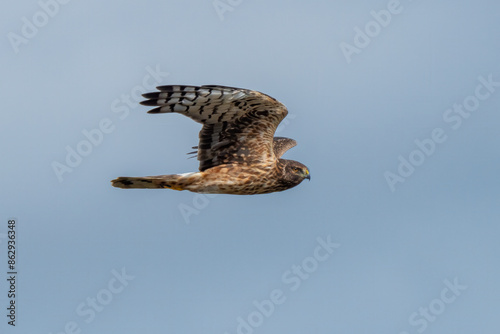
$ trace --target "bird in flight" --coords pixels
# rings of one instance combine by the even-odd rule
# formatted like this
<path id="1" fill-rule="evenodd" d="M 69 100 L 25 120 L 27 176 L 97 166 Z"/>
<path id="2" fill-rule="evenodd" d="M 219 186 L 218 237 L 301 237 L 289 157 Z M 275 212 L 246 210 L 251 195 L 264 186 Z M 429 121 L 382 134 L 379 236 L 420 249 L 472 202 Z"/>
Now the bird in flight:
<path id="1" fill-rule="evenodd" d="M 296 145 L 296 140 L 273 136 L 279 124 L 286 116 L 288 112 L 285 106 L 275 99 L 265 94 L 251 90 L 231 87 L 211 85 L 197 86 L 171 85 L 157 87 L 158 92 L 142 94 L 147 99 L 140 104 L 157 107 L 147 112 L 154 114 L 175 112 L 186 116 L 203 125 L 199 135 L 199 145 L 194 147 L 199 162 L 199 172 L 143 177 L 119 177 L 111 181 L 114 187 L 123 188 L 164 188 L 176 190 L 187 190 L 200 193 L 250 195 L 282 191 L 296 186 L 306 179 L 311 180 L 308 168 L 300 162 L 280 158 L 285 152 Z"/>

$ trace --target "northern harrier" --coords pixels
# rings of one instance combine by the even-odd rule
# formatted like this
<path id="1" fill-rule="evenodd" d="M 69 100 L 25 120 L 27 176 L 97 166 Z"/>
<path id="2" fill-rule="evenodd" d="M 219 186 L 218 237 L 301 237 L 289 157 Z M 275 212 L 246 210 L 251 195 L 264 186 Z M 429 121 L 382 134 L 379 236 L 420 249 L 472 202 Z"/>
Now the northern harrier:
<path id="1" fill-rule="evenodd" d="M 178 112 L 204 125 L 199 134 L 199 145 L 193 147 L 200 163 L 198 172 L 180 174 L 140 177 L 120 177 L 112 181 L 113 186 L 121 188 L 165 188 L 177 190 L 187 190 L 200 193 L 219 193 L 244 195 L 269 193 L 286 190 L 298 185 L 305 179 L 310 179 L 308 167 L 296 161 L 280 158 L 285 152 L 296 145 L 296 140 L 280 137 L 273 137 L 278 124 L 285 118 L 288 112 L 285 106 L 274 98 L 256 91 L 231 87 L 207 85 L 203 86 L 157 86 L 158 92 L 143 94 L 146 100 L 140 103 L 147 106 L 158 106 L 148 112 L 152 114 Z"/>

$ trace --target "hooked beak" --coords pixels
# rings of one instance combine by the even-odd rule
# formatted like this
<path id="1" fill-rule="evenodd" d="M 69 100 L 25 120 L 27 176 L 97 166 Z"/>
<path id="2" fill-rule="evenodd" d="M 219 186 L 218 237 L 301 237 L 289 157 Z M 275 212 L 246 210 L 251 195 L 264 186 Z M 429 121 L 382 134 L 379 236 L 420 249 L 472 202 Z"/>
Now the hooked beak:
<path id="1" fill-rule="evenodd" d="M 311 177 L 310 178 L 310 174 L 308 170 L 307 169 L 305 174 L 306 176 L 304 177 L 310 181 Z"/>

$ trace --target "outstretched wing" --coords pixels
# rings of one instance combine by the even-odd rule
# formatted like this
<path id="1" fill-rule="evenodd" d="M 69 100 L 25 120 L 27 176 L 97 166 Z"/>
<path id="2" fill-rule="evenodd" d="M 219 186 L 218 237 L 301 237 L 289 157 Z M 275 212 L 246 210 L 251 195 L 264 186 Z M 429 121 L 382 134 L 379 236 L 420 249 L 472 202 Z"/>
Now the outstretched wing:
<path id="1" fill-rule="evenodd" d="M 143 94 L 147 100 L 140 103 L 147 106 L 157 106 L 157 108 L 150 110 L 149 113 L 163 113 L 176 112 L 187 116 L 203 125 L 202 129 L 199 134 L 199 142 L 197 156 L 200 163 L 199 169 L 202 171 L 218 165 L 230 163 L 250 164 L 268 162 L 277 159 L 273 150 L 273 136 L 278 124 L 287 116 L 287 110 L 285 106 L 273 98 L 260 92 L 232 87 L 218 86 L 163 86 L 157 87 L 159 92 Z"/>
<path id="2" fill-rule="evenodd" d="M 279 159 L 285 152 L 294 147 L 297 145 L 297 142 L 293 139 L 288 138 L 284 137 L 274 137 L 273 140 L 273 152 L 276 158 Z M 190 155 L 192 154 L 195 155 L 188 158 L 193 158 L 197 155 L 198 151 L 198 146 L 193 146 L 192 149 L 196 149 L 196 151 L 189 152 L 186 154 Z"/>
<path id="3" fill-rule="evenodd" d="M 285 152 L 294 147 L 298 144 L 297 143 L 296 141 L 292 139 L 284 137 L 274 137 L 273 142 L 273 148 L 274 154 L 276 158 L 280 158 Z"/>

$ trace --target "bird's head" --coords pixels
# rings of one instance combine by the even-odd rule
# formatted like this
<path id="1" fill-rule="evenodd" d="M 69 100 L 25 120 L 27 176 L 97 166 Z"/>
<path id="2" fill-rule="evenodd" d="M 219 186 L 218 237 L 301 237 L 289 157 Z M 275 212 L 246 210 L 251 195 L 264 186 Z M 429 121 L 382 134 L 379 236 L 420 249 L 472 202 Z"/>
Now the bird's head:
<path id="1" fill-rule="evenodd" d="M 310 174 L 309 170 L 306 166 L 299 162 L 292 160 L 279 159 L 284 165 L 283 172 L 284 170 L 283 177 L 287 182 L 297 185 L 305 179 L 310 180 Z"/>

